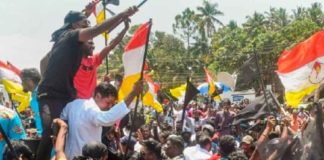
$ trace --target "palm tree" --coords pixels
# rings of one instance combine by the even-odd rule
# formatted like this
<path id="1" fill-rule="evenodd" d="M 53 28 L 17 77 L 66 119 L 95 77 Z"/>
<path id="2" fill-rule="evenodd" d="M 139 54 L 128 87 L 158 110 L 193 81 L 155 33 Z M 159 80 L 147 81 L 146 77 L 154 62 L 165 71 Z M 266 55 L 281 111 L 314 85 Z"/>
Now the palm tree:
<path id="1" fill-rule="evenodd" d="M 314 22 L 321 26 L 322 22 L 323 23 L 322 21 L 324 20 L 323 16 L 324 18 L 324 15 L 322 9 L 321 3 L 314 3 L 310 6 L 312 7 L 308 9 L 308 12 L 309 16 L 312 20 Z"/>
<path id="2" fill-rule="evenodd" d="M 264 15 L 260 13 L 255 12 L 253 15 L 254 16 L 247 16 L 247 22 L 243 24 L 244 29 L 249 33 L 249 35 L 253 36 L 253 37 L 257 35 L 260 31 L 265 29 L 267 22 Z"/>
<path id="3" fill-rule="evenodd" d="M 215 17 L 219 16 L 224 14 L 223 13 L 217 9 L 218 5 L 217 3 L 211 3 L 206 0 L 203 1 L 203 6 L 201 6 L 197 7 L 197 9 L 200 13 L 197 15 L 199 19 L 198 18 L 199 24 L 199 31 L 201 34 L 203 38 L 210 38 L 214 34 L 216 30 L 215 23 L 223 26 L 223 24 L 220 20 Z"/>
<path id="4" fill-rule="evenodd" d="M 287 14 L 286 9 L 282 8 L 277 9 L 273 8 L 270 8 L 270 12 L 266 12 L 269 25 L 270 29 L 281 28 L 289 24 L 289 21 L 290 23 L 288 12 Z"/>
<path id="5" fill-rule="evenodd" d="M 307 17 L 307 12 L 305 8 L 303 7 L 297 7 L 297 9 L 295 10 L 293 10 L 293 14 L 292 18 L 295 20 L 299 20 L 303 19 Z"/>

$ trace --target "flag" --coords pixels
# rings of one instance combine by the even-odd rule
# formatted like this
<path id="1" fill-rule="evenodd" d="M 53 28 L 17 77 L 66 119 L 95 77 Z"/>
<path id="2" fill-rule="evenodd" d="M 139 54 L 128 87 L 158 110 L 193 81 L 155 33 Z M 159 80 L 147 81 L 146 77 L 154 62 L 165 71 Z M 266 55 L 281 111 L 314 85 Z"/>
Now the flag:
<path id="1" fill-rule="evenodd" d="M 175 88 L 171 89 L 170 90 L 171 95 L 178 100 L 181 99 L 183 99 L 186 91 L 186 86 L 188 85 L 184 84 L 180 86 Z"/>
<path id="2" fill-rule="evenodd" d="M 257 78 L 257 73 L 256 60 L 254 56 L 250 58 L 249 58 L 240 68 L 238 72 L 236 81 L 235 85 L 235 89 L 236 91 L 240 91 L 250 89 L 252 88 L 253 84 Z"/>
<path id="3" fill-rule="evenodd" d="M 103 4 L 105 3 L 97 3 L 94 10 L 93 14 L 95 15 L 96 19 L 96 24 L 100 24 L 107 18 L 107 14 L 105 12 L 105 6 Z M 109 38 L 109 34 L 106 32 L 102 34 L 108 41 Z M 107 3 L 104 4 L 107 5 Z M 99 0 L 98 2 L 100 2 Z"/>
<path id="4" fill-rule="evenodd" d="M 20 76 L 21 70 L 8 61 L 7 60 L 7 65 L 8 69 L 9 69 L 15 73 Z"/>
<path id="5" fill-rule="evenodd" d="M 21 79 L 19 75 L 20 70 L 19 69 L 15 67 L 14 69 L 11 64 L 9 65 L 6 63 L 0 60 L 0 80 L 9 80 L 19 83 L 21 83 Z"/>
<path id="6" fill-rule="evenodd" d="M 4 87 L 6 90 L 10 95 L 12 101 L 20 103 L 19 104 L 19 106 L 17 108 L 18 112 L 22 112 L 23 111 L 29 106 L 31 98 L 31 93 L 29 92 L 27 93 L 23 91 L 23 88 L 21 84 L 13 82 L 14 81 L 8 80 L 2 80 L 2 85 L 3 83 Z"/>
<path id="7" fill-rule="evenodd" d="M 240 123 L 258 119 L 260 117 L 270 113 L 275 110 L 277 110 L 275 107 L 277 106 L 274 99 L 274 96 L 271 96 L 272 93 L 267 91 L 266 98 L 267 96 L 268 103 L 266 103 L 266 100 L 264 95 L 258 97 L 247 106 L 243 109 L 235 116 L 233 124 L 234 125 L 240 124 Z M 269 104 L 269 107 L 266 105 Z M 270 107 L 270 111 L 269 109 Z"/>
<path id="8" fill-rule="evenodd" d="M 124 69 L 124 77 L 123 81 L 119 90 L 118 96 L 119 100 L 122 100 L 132 91 L 134 83 L 140 79 L 142 70 L 144 57 L 145 53 L 146 44 L 148 40 L 148 36 L 150 32 L 150 30 L 151 22 L 147 22 L 139 27 L 125 48 L 125 53 L 124 53 L 122 58 Z"/>
<path id="9" fill-rule="evenodd" d="M 160 86 L 153 81 L 151 77 L 150 77 L 146 74 L 144 74 L 144 78 L 147 83 L 149 88 L 147 92 L 144 94 L 143 99 L 143 104 L 149 106 L 150 106 L 156 110 L 159 113 L 163 111 L 163 107 L 162 106 L 157 100 L 157 94 L 160 89 Z"/>
<path id="10" fill-rule="evenodd" d="M 213 95 L 213 93 L 217 90 L 215 88 L 214 81 L 211 74 L 207 68 L 205 66 L 204 68 L 206 76 L 206 81 L 209 85 L 208 95 L 211 95 L 209 96 Z"/>
<path id="11" fill-rule="evenodd" d="M 293 107 L 297 107 L 305 96 L 309 95 L 319 87 L 324 78 L 324 30 L 316 33 L 306 40 L 296 45 L 295 47 L 288 51 L 284 51 L 277 61 L 278 68 L 277 72 L 282 83 L 285 89 L 285 97 L 288 105 Z"/>
<path id="12" fill-rule="evenodd" d="M 186 93 L 185 91 L 184 106 L 183 104 L 184 108 L 189 104 L 189 103 L 199 92 L 199 91 L 189 80 L 188 78 L 187 82 Z"/>

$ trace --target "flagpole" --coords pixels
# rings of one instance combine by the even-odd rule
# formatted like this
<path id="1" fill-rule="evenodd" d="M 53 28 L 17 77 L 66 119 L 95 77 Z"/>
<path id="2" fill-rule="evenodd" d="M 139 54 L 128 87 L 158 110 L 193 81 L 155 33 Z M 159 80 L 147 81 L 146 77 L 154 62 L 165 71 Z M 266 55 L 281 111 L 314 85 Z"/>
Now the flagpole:
<path id="1" fill-rule="evenodd" d="M 259 75 L 259 80 L 261 87 L 262 88 L 265 99 L 266 104 L 268 109 L 270 113 L 272 112 L 269 104 L 267 95 L 266 94 L 266 88 L 264 84 L 264 80 L 263 82 L 260 66 L 258 60 L 258 56 L 255 49 L 256 47 L 256 45 L 254 41 L 253 43 L 253 51 L 255 59 L 256 66 L 258 75 Z"/>
<path id="2" fill-rule="evenodd" d="M 104 21 L 106 18 L 106 12 L 107 8 L 106 5 L 107 5 L 105 0 L 102 0 L 102 4 L 104 8 L 103 7 L 103 11 Z M 105 58 L 106 72 L 107 76 L 109 72 L 107 71 L 109 71 L 108 68 L 108 54 Z M 105 46 L 107 47 L 108 43 L 108 41 L 107 32 L 104 33 Z"/>
<path id="3" fill-rule="evenodd" d="M 184 104 L 182 112 L 181 123 L 181 130 L 183 130 L 184 121 L 186 108 L 187 106 L 187 104 L 185 104 L 185 98 L 184 100 Z M 189 86 L 188 88 L 189 81 L 189 77 L 187 77 L 187 83 L 186 90 L 185 94 L 188 94 Z M 186 98 L 186 95 L 185 96 Z"/>
<path id="4" fill-rule="evenodd" d="M 149 22 L 148 35 L 147 33 L 145 48 L 143 61 L 140 75 L 140 79 L 138 80 L 142 80 L 143 78 L 144 67 L 146 59 L 147 52 L 148 50 L 149 38 L 151 30 L 152 23 L 152 19 L 150 19 Z M 132 118 L 131 116 L 132 122 L 133 124 L 136 119 L 137 115 L 137 110 L 139 102 L 139 100 L 140 96 L 137 96 L 134 110 L 134 114 Z M 132 125 L 131 126 L 131 127 L 128 138 L 127 145 L 127 146 L 131 145 L 130 144 L 131 137 L 133 132 L 134 132 L 134 127 L 136 126 Z M 127 148 L 126 146 L 126 150 L 124 154 L 124 158 L 122 159 L 126 160 L 127 153 L 128 151 L 128 147 Z"/>

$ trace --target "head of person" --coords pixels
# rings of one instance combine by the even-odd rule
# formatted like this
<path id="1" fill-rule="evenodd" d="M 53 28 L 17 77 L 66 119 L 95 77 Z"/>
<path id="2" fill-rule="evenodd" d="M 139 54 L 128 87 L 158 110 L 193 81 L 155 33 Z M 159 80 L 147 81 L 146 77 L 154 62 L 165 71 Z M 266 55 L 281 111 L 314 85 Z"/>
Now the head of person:
<path id="1" fill-rule="evenodd" d="M 184 149 L 184 141 L 182 137 L 177 135 L 171 135 L 167 138 L 167 142 L 164 148 L 165 153 L 169 158 L 173 158 L 182 154 Z"/>
<path id="2" fill-rule="evenodd" d="M 298 112 L 297 108 L 296 110 L 295 108 L 292 112 L 292 116 L 295 118 L 297 118 Z"/>
<path id="3" fill-rule="evenodd" d="M 204 150 L 210 151 L 212 147 L 211 141 L 211 137 L 208 135 L 202 132 L 201 133 L 197 138 L 199 140 L 197 141 L 200 147 L 206 149 Z"/>
<path id="4" fill-rule="evenodd" d="M 162 131 L 160 135 L 159 133 L 159 140 L 161 144 L 166 144 L 167 143 L 167 139 L 171 133 L 168 131 Z"/>
<path id="5" fill-rule="evenodd" d="M 96 142 L 90 142 L 88 143 L 82 147 L 82 156 L 88 157 L 94 159 L 103 160 L 107 160 L 108 158 L 108 150 L 106 146 L 102 143 Z"/>
<path id="6" fill-rule="evenodd" d="M 15 153 L 12 152 L 7 145 L 5 148 L 3 154 L 3 160 L 33 160 L 34 158 L 34 156 L 30 148 L 24 143 L 20 141 L 11 141 L 13 148 L 14 149 Z M 15 154 L 16 153 L 17 157 L 18 155 L 18 159 L 15 155 Z"/>
<path id="7" fill-rule="evenodd" d="M 196 108 L 193 108 L 192 115 L 193 113 L 193 118 L 197 120 L 198 120 L 200 116 L 200 112 L 202 112 Z"/>
<path id="8" fill-rule="evenodd" d="M 95 48 L 94 43 L 92 39 L 89 40 L 85 43 L 82 44 L 82 48 L 83 54 L 85 57 L 90 56 L 92 55 Z"/>
<path id="9" fill-rule="evenodd" d="M 203 132 L 211 137 L 214 135 L 215 131 L 215 130 L 213 126 L 209 124 L 205 124 L 202 128 L 202 130 Z"/>
<path id="10" fill-rule="evenodd" d="M 121 138 L 120 141 L 122 149 L 122 151 L 126 152 L 124 151 L 126 151 L 126 147 L 128 151 L 134 151 L 134 147 L 137 141 L 136 140 L 134 137 L 131 137 L 129 144 L 128 141 L 129 137 L 127 136 L 125 136 Z"/>
<path id="11" fill-rule="evenodd" d="M 236 151 L 232 152 L 230 155 L 229 153 L 228 160 L 248 160 L 248 157 L 243 153 L 239 151 Z"/>
<path id="12" fill-rule="evenodd" d="M 221 103 L 222 105 L 223 110 L 226 112 L 228 112 L 231 107 L 231 103 L 230 99 L 226 98 L 224 98 Z"/>
<path id="13" fill-rule="evenodd" d="M 151 139 L 145 140 L 144 139 L 142 146 L 140 150 L 142 160 L 158 160 L 162 159 L 161 154 L 161 147 L 160 143 L 155 140 L 150 138 Z"/>
<path id="14" fill-rule="evenodd" d="M 219 151 L 222 157 L 223 156 L 227 156 L 231 153 L 235 151 L 236 147 L 235 149 L 236 143 L 234 137 L 230 135 L 227 135 L 220 137 L 219 144 Z"/>
<path id="15" fill-rule="evenodd" d="M 59 29 L 55 31 L 52 35 L 52 40 L 50 41 L 57 42 L 64 33 L 69 30 L 73 30 L 77 29 L 86 28 L 90 26 L 90 22 L 87 19 L 86 14 L 85 16 L 82 12 L 74 11 L 69 11 L 67 15 L 65 16 L 64 21 L 64 25 Z"/>
<path id="16" fill-rule="evenodd" d="M 116 102 L 117 96 L 118 94 L 116 88 L 110 84 L 105 82 L 102 82 L 96 87 L 94 93 L 94 97 L 93 97 L 96 103 L 99 107 L 100 109 L 104 111 L 107 110 L 113 106 Z"/>
<path id="17" fill-rule="evenodd" d="M 188 144 L 191 143 L 191 139 L 192 133 L 190 131 L 186 130 L 184 130 L 181 134 L 181 135 L 184 140 L 184 142 Z"/>
<path id="18" fill-rule="evenodd" d="M 244 152 L 246 155 L 250 155 L 253 150 L 251 150 L 254 140 L 252 136 L 248 135 L 247 135 L 243 137 L 241 143 L 240 142 L 240 147 Z"/>
<path id="19" fill-rule="evenodd" d="M 24 92 L 26 92 L 31 91 L 31 92 L 35 90 L 36 86 L 37 86 L 41 79 L 41 75 L 40 74 L 37 70 L 36 68 L 29 68 L 27 69 L 23 69 L 21 72 L 21 76 L 22 84 Z"/>
<path id="20" fill-rule="evenodd" d="M 144 139 L 149 139 L 151 137 L 150 126 L 148 125 L 144 125 L 141 127 L 141 131 Z"/>

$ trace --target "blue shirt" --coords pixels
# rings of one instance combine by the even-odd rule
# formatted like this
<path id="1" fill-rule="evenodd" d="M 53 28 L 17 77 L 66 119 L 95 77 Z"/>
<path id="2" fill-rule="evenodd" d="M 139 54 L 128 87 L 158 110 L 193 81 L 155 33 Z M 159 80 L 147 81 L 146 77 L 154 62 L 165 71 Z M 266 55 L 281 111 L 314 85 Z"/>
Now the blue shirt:
<path id="1" fill-rule="evenodd" d="M 12 110 L 1 105 L 0 106 L 0 123 L 4 130 L 4 131 L 9 139 L 12 140 L 17 140 L 24 139 L 26 138 L 26 134 L 23 127 L 21 120 L 17 114 L 17 113 Z M 0 156 L 0 160 L 4 159 L 3 158 L 4 146 L 5 148 L 6 143 L 4 139 L 2 134 L 0 134 L 0 149 L 1 153 Z"/>
<path id="2" fill-rule="evenodd" d="M 40 114 L 39 108 L 39 104 L 37 99 L 37 95 L 38 85 L 32 93 L 32 97 L 30 102 L 30 106 L 32 111 L 34 114 L 34 118 L 37 131 L 37 135 L 40 137 L 42 134 L 43 129 L 42 128 L 42 124 Z"/>

